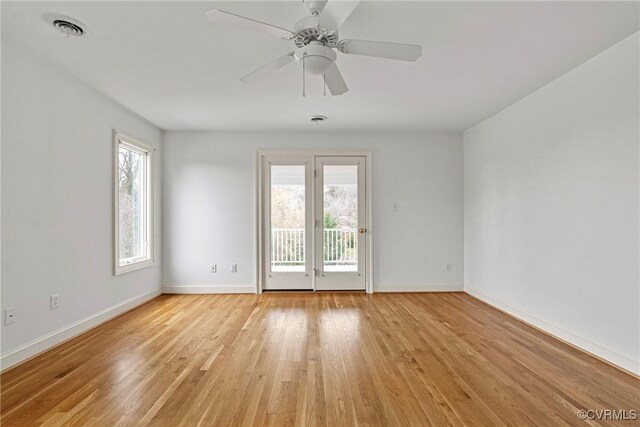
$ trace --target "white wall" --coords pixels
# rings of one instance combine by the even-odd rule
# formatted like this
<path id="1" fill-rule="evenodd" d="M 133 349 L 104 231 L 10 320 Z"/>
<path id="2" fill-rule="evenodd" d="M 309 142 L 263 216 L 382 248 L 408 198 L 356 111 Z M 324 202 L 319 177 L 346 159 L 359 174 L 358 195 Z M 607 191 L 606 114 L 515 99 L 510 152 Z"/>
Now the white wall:
<path id="1" fill-rule="evenodd" d="M 112 127 L 159 147 L 162 134 L 157 128 L 65 73 L 35 57 L 21 47 L 2 38 L 2 91 L 1 226 L 2 232 L 1 291 L 2 307 L 15 307 L 17 322 L 2 328 L 2 368 L 7 367 L 133 305 L 158 294 L 160 283 L 159 240 L 160 226 L 160 196 L 159 167 L 156 182 L 156 263 L 152 267 L 114 277 L 112 247 Z M 49 310 L 50 294 L 59 294 L 59 309 Z"/>
<path id="2" fill-rule="evenodd" d="M 465 250 L 465 290 L 585 349 L 637 373 L 640 356 L 639 223 L 639 39 L 636 33 L 498 114 L 464 132 Z"/>
<path id="3" fill-rule="evenodd" d="M 163 145 L 163 197 L 163 286 L 212 285 L 216 289 L 254 291 L 256 282 L 256 151 L 260 148 L 336 148 L 371 149 L 373 153 L 374 253 L 374 284 L 378 290 L 391 289 L 417 290 L 437 286 L 453 289 L 462 289 L 463 252 L 462 135 L 457 133 L 353 133 L 309 133 L 200 132 L 166 132 Z M 229 273 L 229 263 L 238 263 L 238 273 Z M 210 274 L 210 264 L 218 264 L 218 273 Z M 393 212 L 393 202 L 400 202 L 400 211 Z M 446 271 L 447 262 L 453 263 L 453 271 Z"/>

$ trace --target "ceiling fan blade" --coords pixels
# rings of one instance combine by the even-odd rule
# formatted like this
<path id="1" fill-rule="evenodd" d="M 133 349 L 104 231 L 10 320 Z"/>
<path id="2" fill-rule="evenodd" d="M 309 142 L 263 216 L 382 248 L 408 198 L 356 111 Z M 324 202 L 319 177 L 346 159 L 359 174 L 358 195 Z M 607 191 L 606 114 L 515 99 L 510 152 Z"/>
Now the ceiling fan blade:
<path id="1" fill-rule="evenodd" d="M 343 94 L 349 90 L 337 66 L 334 62 L 328 70 L 324 73 L 324 77 L 326 85 L 329 90 L 333 96 L 339 95 Z"/>
<path id="2" fill-rule="evenodd" d="M 294 51 L 287 54 L 274 60 L 259 68 L 251 73 L 246 75 L 240 79 L 243 83 L 247 83 L 259 80 L 268 74 L 288 64 L 293 61 Z"/>
<path id="3" fill-rule="evenodd" d="M 418 45 L 362 40 L 354 40 L 346 39 L 339 42 L 337 47 L 340 52 L 347 54 L 360 55 L 408 61 L 416 61 L 422 54 L 422 46 Z"/>
<path id="4" fill-rule="evenodd" d="M 276 26 L 236 14 L 217 9 L 207 12 L 207 19 L 213 22 L 226 23 L 241 26 L 249 30 L 266 34 L 281 38 L 288 39 L 296 36 L 292 31 Z"/>
<path id="5" fill-rule="evenodd" d="M 357 1 L 342 1 L 334 0 L 327 3 L 322 11 L 318 24 L 319 27 L 328 30 L 338 30 L 360 3 Z"/>

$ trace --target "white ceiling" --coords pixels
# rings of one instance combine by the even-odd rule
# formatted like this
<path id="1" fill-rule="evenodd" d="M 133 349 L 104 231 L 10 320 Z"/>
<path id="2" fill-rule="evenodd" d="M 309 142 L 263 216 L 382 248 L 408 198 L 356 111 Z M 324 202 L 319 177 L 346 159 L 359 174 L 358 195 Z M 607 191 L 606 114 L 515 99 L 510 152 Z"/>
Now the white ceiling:
<path id="1" fill-rule="evenodd" d="M 351 91 L 339 97 L 323 97 L 321 78 L 308 78 L 309 96 L 301 98 L 301 70 L 293 63 L 256 83 L 242 84 L 239 78 L 271 60 L 293 50 L 293 43 L 254 32 L 214 24 L 205 20 L 205 11 L 219 8 L 289 28 L 305 14 L 300 0 L 280 2 L 2 2 L 2 33 L 64 69 L 164 129 L 261 130 L 301 130 L 316 126 L 307 121 L 312 114 L 326 115 L 330 119 L 320 127 L 325 130 L 463 130 L 492 115 L 639 29 L 639 6 L 638 2 L 362 2 L 340 30 L 341 38 L 356 38 L 422 44 L 423 56 L 415 63 L 339 54 L 338 64 Z M 92 33 L 87 37 L 67 38 L 48 27 L 41 15 L 50 12 L 67 14 L 86 23 Z"/>

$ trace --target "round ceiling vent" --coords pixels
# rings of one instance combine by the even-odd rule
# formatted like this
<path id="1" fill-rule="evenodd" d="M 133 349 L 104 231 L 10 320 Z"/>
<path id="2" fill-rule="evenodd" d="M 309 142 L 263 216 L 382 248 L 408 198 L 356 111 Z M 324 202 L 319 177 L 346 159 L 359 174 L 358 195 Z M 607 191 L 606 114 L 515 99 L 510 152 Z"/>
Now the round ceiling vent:
<path id="1" fill-rule="evenodd" d="M 313 123 L 321 123 L 327 120 L 327 117 L 322 115 L 315 115 L 311 117 L 310 120 Z"/>
<path id="2" fill-rule="evenodd" d="M 69 36 L 79 36 L 86 35 L 87 33 L 86 25 L 79 21 L 73 18 L 64 15 L 58 14 L 46 14 L 44 17 L 48 24 L 57 30 Z"/>

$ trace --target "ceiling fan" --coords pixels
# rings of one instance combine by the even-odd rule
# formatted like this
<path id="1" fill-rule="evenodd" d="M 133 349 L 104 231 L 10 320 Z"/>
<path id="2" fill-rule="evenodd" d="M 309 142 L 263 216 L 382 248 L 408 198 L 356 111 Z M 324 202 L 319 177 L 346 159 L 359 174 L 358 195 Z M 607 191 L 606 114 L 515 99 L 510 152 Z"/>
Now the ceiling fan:
<path id="1" fill-rule="evenodd" d="M 337 56 L 334 49 L 344 54 L 359 55 L 409 61 L 416 61 L 422 55 L 422 47 L 418 45 L 351 39 L 338 40 L 338 31 L 360 2 L 350 1 L 305 0 L 303 3 L 309 15 L 299 20 L 291 30 L 218 9 L 208 12 L 207 17 L 211 22 L 233 24 L 250 30 L 293 41 L 297 49 L 266 64 L 241 78 L 241 81 L 246 83 L 255 81 L 295 60 L 303 69 L 303 82 L 305 72 L 323 76 L 325 84 L 332 95 L 341 95 L 349 90 L 336 64 Z M 306 91 L 303 84 L 303 97 Z"/>

